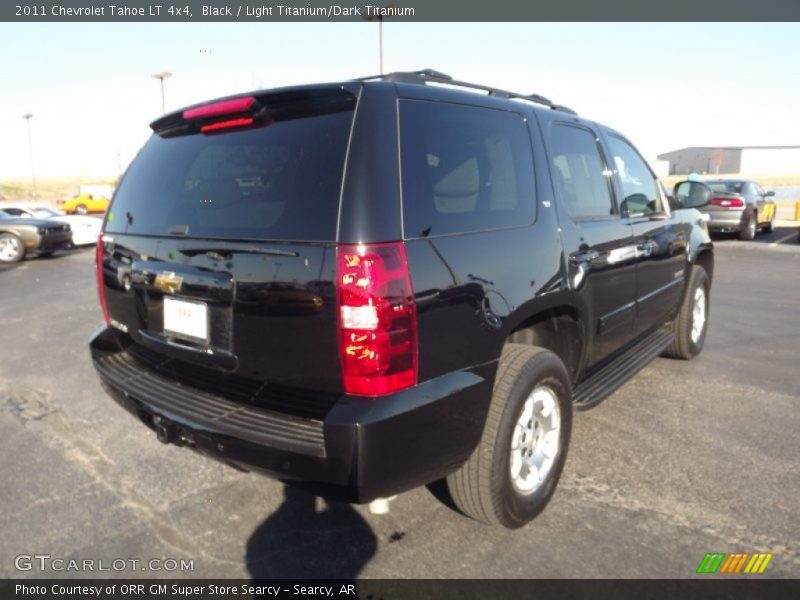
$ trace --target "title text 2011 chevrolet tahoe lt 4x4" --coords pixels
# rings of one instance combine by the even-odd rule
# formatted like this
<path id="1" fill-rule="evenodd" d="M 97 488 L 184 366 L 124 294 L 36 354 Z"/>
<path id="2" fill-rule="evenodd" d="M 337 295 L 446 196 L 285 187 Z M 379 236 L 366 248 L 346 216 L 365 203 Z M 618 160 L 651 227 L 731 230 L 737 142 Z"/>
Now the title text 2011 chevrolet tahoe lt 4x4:
<path id="1" fill-rule="evenodd" d="M 701 183 L 685 182 L 669 196 L 627 138 L 545 99 L 456 81 L 433 70 L 330 84 L 285 88 L 226 98 L 168 114 L 152 123 L 153 135 L 130 166 L 112 201 L 97 250 L 98 285 L 105 324 L 90 341 L 94 364 L 109 395 L 156 431 L 160 441 L 187 445 L 229 463 L 256 469 L 361 503 L 443 479 L 459 509 L 475 519 L 512 528 L 522 526 L 542 510 L 553 493 L 565 461 L 574 409 L 598 403 L 659 354 L 688 359 L 701 352 L 705 338 L 713 263 L 712 245 L 699 213 L 691 208 L 708 200 Z"/>

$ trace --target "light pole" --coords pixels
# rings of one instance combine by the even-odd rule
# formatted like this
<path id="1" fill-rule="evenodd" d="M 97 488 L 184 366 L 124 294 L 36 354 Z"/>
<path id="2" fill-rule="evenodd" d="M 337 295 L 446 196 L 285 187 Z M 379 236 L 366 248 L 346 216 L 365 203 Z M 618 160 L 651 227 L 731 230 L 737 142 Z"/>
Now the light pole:
<path id="1" fill-rule="evenodd" d="M 162 114 L 165 114 L 165 104 L 164 83 L 164 79 L 168 78 L 172 76 L 171 72 L 164 71 L 159 73 L 153 74 L 152 77 L 160 80 L 162 109 Z"/>
<path id="2" fill-rule="evenodd" d="M 379 74 L 382 75 L 384 74 L 383 43 L 383 18 L 378 16 L 379 30 Z"/>
<path id="3" fill-rule="evenodd" d="M 384 16 L 381 14 L 375 14 L 362 17 L 368 21 L 378 21 L 379 27 L 379 74 L 384 75 L 384 63 L 383 40 L 383 24 Z M 396 5 L 387 5 L 379 8 L 389 11 L 392 9 L 396 9 Z"/>
<path id="4" fill-rule="evenodd" d="M 33 197 L 36 197 L 37 193 L 33 151 L 31 126 L 30 119 L 34 116 L 30 112 L 22 116 L 26 120 L 29 145 L 29 150 L 31 169 L 31 173 L 33 189 Z"/>

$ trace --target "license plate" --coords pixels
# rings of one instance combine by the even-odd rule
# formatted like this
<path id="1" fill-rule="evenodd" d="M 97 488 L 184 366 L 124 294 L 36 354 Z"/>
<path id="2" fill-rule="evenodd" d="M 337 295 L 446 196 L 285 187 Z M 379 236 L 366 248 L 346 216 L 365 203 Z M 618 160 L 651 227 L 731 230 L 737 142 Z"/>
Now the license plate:
<path id="1" fill-rule="evenodd" d="M 179 300 L 165 296 L 163 302 L 164 324 L 164 333 L 188 337 L 194 339 L 208 341 L 208 312 L 206 303 Z"/>

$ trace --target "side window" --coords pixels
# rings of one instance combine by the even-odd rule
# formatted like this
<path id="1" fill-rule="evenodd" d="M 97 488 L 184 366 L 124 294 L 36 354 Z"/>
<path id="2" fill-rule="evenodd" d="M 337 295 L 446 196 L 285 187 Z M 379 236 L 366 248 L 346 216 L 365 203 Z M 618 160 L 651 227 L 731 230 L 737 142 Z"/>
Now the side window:
<path id="1" fill-rule="evenodd" d="M 645 162 L 638 153 L 629 143 L 618 137 L 611 135 L 608 139 L 610 148 L 623 192 L 623 200 L 621 204 L 621 209 L 629 214 L 647 213 L 658 213 L 663 211 L 656 180 Z"/>
<path id="2" fill-rule="evenodd" d="M 527 124 L 520 115 L 512 112 L 476 107 L 412 100 L 400 100 L 400 128 L 404 231 L 408 238 L 442 235 L 525 225 L 533 222 L 535 213 L 533 159 Z"/>
<path id="3" fill-rule="evenodd" d="M 10 215 L 15 216 L 25 216 L 23 211 L 21 209 L 15 208 L 6 208 L 2 210 Z"/>
<path id="4" fill-rule="evenodd" d="M 564 124 L 555 124 L 551 130 L 552 164 L 551 170 L 557 199 L 562 204 L 573 219 L 597 218 L 606 217 L 615 213 L 608 181 L 604 173 L 606 169 L 593 133 L 586 129 Z"/>

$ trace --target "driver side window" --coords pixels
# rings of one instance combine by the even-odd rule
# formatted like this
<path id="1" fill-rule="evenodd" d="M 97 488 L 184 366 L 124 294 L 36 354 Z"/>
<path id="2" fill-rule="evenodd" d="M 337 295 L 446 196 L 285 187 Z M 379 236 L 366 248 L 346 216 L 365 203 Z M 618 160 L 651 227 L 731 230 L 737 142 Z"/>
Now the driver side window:
<path id="1" fill-rule="evenodd" d="M 622 187 L 623 195 L 622 210 L 628 214 L 650 214 L 664 212 L 656 180 L 645 162 L 631 145 L 621 138 L 611 135 L 608 139 L 616 170 Z"/>

